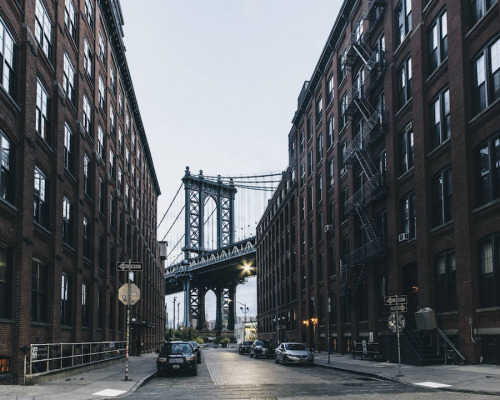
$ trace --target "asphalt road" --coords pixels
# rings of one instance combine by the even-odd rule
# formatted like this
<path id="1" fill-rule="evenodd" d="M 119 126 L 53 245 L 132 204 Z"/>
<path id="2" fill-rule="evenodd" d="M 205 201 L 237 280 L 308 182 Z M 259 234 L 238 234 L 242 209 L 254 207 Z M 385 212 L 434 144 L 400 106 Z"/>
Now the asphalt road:
<path id="1" fill-rule="evenodd" d="M 246 355 L 239 355 L 235 349 L 207 349 L 203 350 L 202 363 L 198 365 L 198 376 L 176 375 L 154 379 L 128 397 L 139 400 L 170 399 L 180 400 L 245 399 L 324 399 L 407 399 L 499 399 L 493 396 L 475 396 L 469 393 L 446 392 L 355 375 L 314 366 L 288 366 L 278 365 L 271 359 L 254 359 Z"/>

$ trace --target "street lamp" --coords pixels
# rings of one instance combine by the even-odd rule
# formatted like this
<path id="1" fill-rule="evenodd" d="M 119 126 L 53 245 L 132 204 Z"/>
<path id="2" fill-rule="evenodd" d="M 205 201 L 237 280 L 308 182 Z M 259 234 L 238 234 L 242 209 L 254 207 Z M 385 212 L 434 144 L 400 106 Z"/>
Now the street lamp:
<path id="1" fill-rule="evenodd" d="M 174 336 L 175 334 L 175 311 L 176 297 L 174 297 L 173 302 L 173 322 Z"/>
<path id="2" fill-rule="evenodd" d="M 229 299 L 230 302 L 234 301 L 234 302 L 239 304 L 243 306 L 244 307 L 240 307 L 240 310 L 244 312 L 244 322 L 247 323 L 246 314 L 249 310 L 249 306 L 248 308 L 246 303 L 243 303 L 235 300 Z"/>

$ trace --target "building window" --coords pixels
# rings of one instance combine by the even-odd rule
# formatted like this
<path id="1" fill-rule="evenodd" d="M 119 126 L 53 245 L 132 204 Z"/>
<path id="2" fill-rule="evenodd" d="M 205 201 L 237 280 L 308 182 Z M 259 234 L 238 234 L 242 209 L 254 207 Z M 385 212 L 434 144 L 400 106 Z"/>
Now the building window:
<path id="1" fill-rule="evenodd" d="M 99 124 L 98 129 L 98 135 L 97 152 L 98 156 L 102 159 L 104 158 L 104 133 L 101 126 Z"/>
<path id="2" fill-rule="evenodd" d="M 0 246 L 0 319 L 11 319 L 11 294 L 12 282 L 11 278 L 12 268 L 10 253 L 6 248 Z"/>
<path id="3" fill-rule="evenodd" d="M 61 283 L 61 325 L 65 325 L 70 326 L 71 324 L 71 280 L 69 276 L 63 273 Z"/>
<path id="4" fill-rule="evenodd" d="M 34 174 L 34 221 L 48 229 L 49 226 L 49 221 L 48 192 L 48 184 L 45 176 L 38 167 L 35 167 Z"/>
<path id="5" fill-rule="evenodd" d="M 116 219 L 115 204 L 115 200 L 113 196 L 111 194 L 110 196 L 110 226 L 113 228 L 117 227 L 116 226 Z"/>
<path id="6" fill-rule="evenodd" d="M 65 196 L 63 199 L 63 241 L 69 245 L 72 245 L 73 241 L 72 222 L 71 207 L 71 203 Z"/>
<path id="7" fill-rule="evenodd" d="M 118 135 L 119 153 L 121 155 L 123 155 L 124 145 L 123 134 L 120 127 L 118 127 Z"/>
<path id="8" fill-rule="evenodd" d="M 431 74 L 448 56 L 447 19 L 447 15 L 446 10 L 441 14 L 439 15 L 433 23 L 429 32 L 429 53 L 430 70 Z"/>
<path id="9" fill-rule="evenodd" d="M 63 70 L 63 90 L 71 102 L 74 103 L 75 97 L 75 90 L 74 86 L 75 78 L 75 72 L 72 64 L 67 53 L 64 53 Z"/>
<path id="10" fill-rule="evenodd" d="M 341 197 L 342 201 L 342 220 L 346 220 L 348 217 L 348 199 L 349 201 L 348 187 L 345 187 L 342 191 Z"/>
<path id="11" fill-rule="evenodd" d="M 91 253 L 90 248 L 90 227 L 87 218 L 84 217 L 83 220 L 82 234 L 83 238 L 83 257 L 88 258 L 86 259 L 91 259 L 90 254 Z"/>
<path id="12" fill-rule="evenodd" d="M 14 170 L 15 172 L 14 163 L 14 152 L 11 143 L 4 134 L 0 130 L 0 198 L 12 204 L 14 200 L 14 187 L 15 179 Z"/>
<path id="13" fill-rule="evenodd" d="M 323 109 L 323 104 L 322 97 L 320 97 L 316 104 L 316 124 L 317 124 L 321 121 L 322 117 Z"/>
<path id="14" fill-rule="evenodd" d="M 323 184 L 322 175 L 321 172 L 318 176 L 317 187 L 317 193 L 318 191 L 317 199 L 318 203 L 322 201 L 323 197 Z"/>
<path id="15" fill-rule="evenodd" d="M 111 135 L 112 135 L 114 140 L 116 140 L 116 126 L 115 113 L 114 109 L 112 105 L 110 105 L 110 112 L 109 116 L 110 126 L 109 125 Z"/>
<path id="16" fill-rule="evenodd" d="M 47 322 L 47 304 L 48 282 L 48 269 L 46 265 L 37 260 L 33 260 L 32 267 L 32 275 L 31 298 L 31 320 L 37 322 Z"/>
<path id="17" fill-rule="evenodd" d="M 400 207 L 401 217 L 401 222 L 400 227 L 401 229 L 401 233 L 407 233 L 409 236 L 409 238 L 416 238 L 416 225 L 415 202 L 415 193 L 408 193 L 401 201 Z"/>
<path id="18" fill-rule="evenodd" d="M 86 95 L 84 95 L 83 98 L 83 127 L 86 133 L 91 137 L 92 137 L 92 108 L 90 103 Z"/>
<path id="19" fill-rule="evenodd" d="M 68 125 L 65 122 L 64 139 L 64 166 L 71 174 L 73 171 L 73 135 Z"/>
<path id="20" fill-rule="evenodd" d="M 308 176 L 310 176 L 313 174 L 314 170 L 314 164 L 313 151 L 314 150 L 310 149 L 308 155 Z"/>
<path id="21" fill-rule="evenodd" d="M 435 289 L 436 297 L 435 303 L 437 312 L 448 312 L 457 310 L 456 281 L 456 272 L 455 251 L 449 251 L 440 254 L 435 258 L 436 281 Z"/>
<path id="22" fill-rule="evenodd" d="M 432 148 L 436 148 L 445 141 L 450 138 L 450 102 L 449 89 L 445 89 L 432 101 L 431 108 L 431 144 Z"/>
<path id="23" fill-rule="evenodd" d="M 343 96 L 340 103 L 339 108 L 339 113 L 340 117 L 339 124 L 339 128 L 342 130 L 345 126 L 347 123 L 347 112 L 348 104 L 347 91 Z"/>
<path id="24" fill-rule="evenodd" d="M 473 97 L 472 101 L 474 114 L 475 115 L 487 108 L 500 97 L 500 37 L 491 44 L 485 47 L 476 58 L 473 65 Z"/>
<path id="25" fill-rule="evenodd" d="M 308 141 L 312 138 L 313 134 L 313 117 L 310 113 L 307 119 L 307 139 Z"/>
<path id="26" fill-rule="evenodd" d="M 317 139 L 317 163 L 319 164 L 323 159 L 323 136 L 324 135 L 320 134 Z"/>
<path id="27" fill-rule="evenodd" d="M 85 153 L 84 155 L 83 169 L 84 181 L 84 191 L 87 196 L 91 197 L 92 193 L 92 182 L 91 177 L 92 173 L 91 168 L 91 162 L 89 158 Z"/>
<path id="28" fill-rule="evenodd" d="M 347 59 L 347 49 L 344 49 L 340 55 L 339 60 L 339 85 L 341 84 L 347 75 L 347 69 L 346 65 Z"/>
<path id="29" fill-rule="evenodd" d="M 387 310 L 388 308 L 385 303 L 385 298 L 389 295 L 388 274 L 383 274 L 379 277 L 378 282 L 378 307 L 379 317 L 383 318 L 387 316 L 388 314 Z"/>
<path id="30" fill-rule="evenodd" d="M 70 35 L 74 42 L 76 39 L 76 12 L 73 0 L 65 0 L 65 25 Z"/>
<path id="31" fill-rule="evenodd" d="M 411 99 L 412 95 L 412 78 L 411 57 L 408 57 L 401 65 L 398 70 L 398 104 L 400 109 L 403 106 Z"/>
<path id="32" fill-rule="evenodd" d="M 342 175 L 346 172 L 347 168 L 346 166 L 347 160 L 347 140 L 342 141 L 341 150 L 340 164 L 341 170 L 340 174 Z"/>
<path id="33" fill-rule="evenodd" d="M 86 18 L 88 24 L 92 31 L 94 31 L 93 30 L 94 10 L 92 0 L 85 0 L 85 20 Z"/>
<path id="34" fill-rule="evenodd" d="M 49 116 L 48 118 L 49 110 L 49 97 L 45 89 L 40 80 L 37 80 L 37 87 L 36 110 L 36 132 L 46 141 L 48 141 L 49 123 Z"/>
<path id="35" fill-rule="evenodd" d="M 334 139 L 334 115 L 332 114 L 329 119 L 328 122 L 327 131 L 328 129 L 328 142 L 327 144 L 328 148 L 333 145 Z"/>
<path id="36" fill-rule="evenodd" d="M 305 148 L 305 132 L 301 130 L 299 138 L 300 143 L 299 144 L 300 154 L 302 154 Z"/>
<path id="37" fill-rule="evenodd" d="M 500 233 L 496 233 L 496 234 L 481 241 L 479 245 L 480 254 L 479 287 L 480 303 L 480 307 L 496 307 L 500 306 Z"/>
<path id="38" fill-rule="evenodd" d="M 399 135 L 400 167 L 400 173 L 402 174 L 410 170 L 414 165 L 414 137 L 413 126 L 410 122 Z"/>
<path id="39" fill-rule="evenodd" d="M 329 190 L 333 188 L 334 186 L 334 160 L 333 156 L 330 160 L 329 165 L 329 174 L 328 178 L 329 186 Z"/>
<path id="40" fill-rule="evenodd" d="M 84 283 L 82 283 L 81 303 L 82 321 L 82 326 L 89 326 L 89 319 L 88 294 L 89 296 L 88 289 L 88 285 Z"/>
<path id="41" fill-rule="evenodd" d="M 496 136 L 491 138 L 475 152 L 476 161 L 475 172 L 477 188 L 476 190 L 477 202 L 479 206 L 493 201 L 500 198 L 500 136 L 498 133 Z"/>
<path id="42" fill-rule="evenodd" d="M 120 166 L 118 166 L 118 172 L 117 176 L 118 184 L 117 190 L 118 188 L 118 193 L 123 193 L 123 186 L 122 171 Z"/>
<path id="43" fill-rule="evenodd" d="M 300 215 L 302 222 L 305 218 L 305 199 L 302 195 L 302 197 L 300 197 L 300 209 L 301 215 Z"/>
<path id="44" fill-rule="evenodd" d="M 432 196 L 432 200 L 433 226 L 436 227 L 453 220 L 453 201 L 452 178 L 451 167 L 442 171 L 431 180 Z"/>
<path id="45" fill-rule="evenodd" d="M 10 32 L 6 26 L 2 18 L 0 16 L 0 85 L 13 99 L 15 96 L 16 70 L 18 48 Z"/>
<path id="46" fill-rule="evenodd" d="M 111 64 L 110 67 L 110 86 L 111 92 L 114 96 L 116 92 L 116 75 L 114 67 Z"/>
<path id="47" fill-rule="evenodd" d="M 101 31 L 99 31 L 99 58 L 103 65 L 106 65 L 106 44 L 105 40 Z"/>
<path id="48" fill-rule="evenodd" d="M 487 12 L 493 5 L 497 3 L 496 0 L 470 0 L 470 12 L 471 26 L 475 25 Z"/>
<path id="49" fill-rule="evenodd" d="M 104 183 L 102 179 L 102 178 L 99 177 L 99 212 L 102 214 L 106 213 L 105 212 L 105 192 L 104 194 L 105 188 Z"/>
<path id="50" fill-rule="evenodd" d="M 88 76 L 92 78 L 92 66 L 93 56 L 91 48 L 87 39 L 85 37 L 84 42 L 84 69 Z"/>
<path id="51" fill-rule="evenodd" d="M 111 178 L 114 179 L 115 179 L 115 170 L 114 157 L 114 153 L 112 149 L 110 147 L 109 152 L 109 173 Z"/>
<path id="52" fill-rule="evenodd" d="M 101 109 L 101 110 L 105 110 L 106 104 L 106 90 L 104 82 L 101 76 L 99 76 L 98 93 L 98 102 Z"/>
<path id="53" fill-rule="evenodd" d="M 305 181 L 305 161 L 301 163 L 300 172 L 300 182 L 301 186 L 304 185 Z"/>
<path id="54" fill-rule="evenodd" d="M 333 74 L 331 74 L 328 80 L 327 85 L 327 105 L 328 105 L 333 101 L 334 97 L 334 79 Z"/>
<path id="55" fill-rule="evenodd" d="M 118 104 L 118 108 L 119 114 L 122 118 L 123 117 L 124 111 L 123 101 L 123 97 L 121 91 L 119 93 Z"/>
<path id="56" fill-rule="evenodd" d="M 36 4 L 35 17 L 35 37 L 39 44 L 42 50 L 46 57 L 50 60 L 52 53 L 52 24 L 50 20 L 49 15 L 43 4 L 42 0 L 37 0 Z"/>
<path id="57" fill-rule="evenodd" d="M 404 40 L 407 35 L 412 29 L 411 8 L 411 0 L 401 0 L 396 8 L 395 12 L 396 20 L 396 46 L 399 46 Z"/>

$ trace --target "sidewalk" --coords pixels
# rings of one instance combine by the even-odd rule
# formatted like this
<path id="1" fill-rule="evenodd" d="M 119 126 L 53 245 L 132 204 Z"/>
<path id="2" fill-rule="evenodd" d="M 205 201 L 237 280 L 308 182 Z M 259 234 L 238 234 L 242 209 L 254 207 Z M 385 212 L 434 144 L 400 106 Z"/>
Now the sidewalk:
<path id="1" fill-rule="evenodd" d="M 401 365 L 401 376 L 397 376 L 399 372 L 399 367 L 397 363 L 375 361 L 355 359 L 349 354 L 342 355 L 337 353 L 331 353 L 329 365 L 327 352 L 315 353 L 315 364 L 322 367 L 357 373 L 363 375 L 400 382 L 411 385 L 418 385 L 446 390 L 483 394 L 489 394 L 500 395 L 500 366 L 490 365 L 439 365 L 425 366 Z"/>
<path id="2" fill-rule="evenodd" d="M 69 377 L 53 380 L 45 383 L 27 386 L 15 385 L 0 385 L 0 400 L 66 400 L 111 399 L 129 392 L 134 392 L 144 383 L 153 377 L 156 372 L 156 353 L 149 353 L 139 356 L 133 356 L 129 358 L 129 379 L 125 382 L 125 361 L 108 367 L 75 374 Z"/>

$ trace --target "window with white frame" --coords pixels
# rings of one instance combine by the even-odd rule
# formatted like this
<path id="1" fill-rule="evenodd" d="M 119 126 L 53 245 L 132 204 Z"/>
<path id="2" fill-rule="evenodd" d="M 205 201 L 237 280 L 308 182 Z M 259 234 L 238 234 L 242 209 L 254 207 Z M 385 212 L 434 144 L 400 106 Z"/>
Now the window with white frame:
<path id="1" fill-rule="evenodd" d="M 73 239 L 73 234 L 72 230 L 73 228 L 72 223 L 71 204 L 69 200 L 65 196 L 63 199 L 63 240 L 66 244 L 72 245 Z"/>
<path id="2" fill-rule="evenodd" d="M 114 96 L 116 92 L 116 73 L 114 68 L 113 65 L 110 65 L 110 86 L 111 92 Z"/>
<path id="3" fill-rule="evenodd" d="M 316 104 L 316 124 L 317 124 L 321 121 L 323 112 L 323 100 L 321 96 L 317 101 Z"/>
<path id="4" fill-rule="evenodd" d="M 450 102 L 449 89 L 447 88 L 438 94 L 438 96 L 432 101 L 430 109 L 431 118 L 431 144 L 432 148 L 436 148 L 445 141 L 450 138 Z"/>
<path id="5" fill-rule="evenodd" d="M 398 69 L 398 88 L 398 104 L 399 108 L 403 107 L 412 97 L 412 76 L 411 57 L 408 57 L 401 65 Z"/>
<path id="6" fill-rule="evenodd" d="M 0 85 L 10 96 L 14 98 L 16 93 L 16 73 L 17 65 L 15 65 L 16 56 L 18 51 L 18 47 L 12 35 L 1 17 L 0 18 Z"/>
<path id="7" fill-rule="evenodd" d="M 104 110 L 106 106 L 106 89 L 103 78 L 100 76 L 99 75 L 98 92 L 98 102 L 101 109 Z"/>
<path id="8" fill-rule="evenodd" d="M 116 140 L 116 124 L 115 113 L 114 109 L 112 105 L 110 105 L 109 121 L 110 126 L 109 126 L 112 137 L 113 135 L 114 140 Z"/>
<path id="9" fill-rule="evenodd" d="M 323 159 L 323 151 L 324 153 L 323 144 L 323 134 L 320 134 L 317 139 L 317 163 L 319 164 Z"/>
<path id="10" fill-rule="evenodd" d="M 67 123 L 65 123 L 64 132 L 64 166 L 71 174 L 73 171 L 73 158 L 74 160 L 73 151 L 73 135 Z"/>
<path id="11" fill-rule="evenodd" d="M 73 104 L 75 100 L 75 71 L 67 53 L 65 51 L 64 55 L 63 66 L 63 90 L 66 95 Z"/>
<path id="12" fill-rule="evenodd" d="M 4 133 L 0 129 L 0 198 L 12 204 L 14 200 L 15 169 L 14 166 L 14 149 L 10 141 Z"/>
<path id="13" fill-rule="evenodd" d="M 500 233 L 499 232 L 479 241 L 479 257 L 480 261 L 479 272 L 479 283 L 480 307 L 484 308 L 489 307 L 500 307 Z"/>
<path id="14" fill-rule="evenodd" d="M 329 180 L 329 189 L 333 188 L 334 186 L 334 158 L 332 157 L 329 162 L 329 177 L 328 182 Z"/>
<path id="15" fill-rule="evenodd" d="M 478 114 L 500 98 L 500 38 L 497 37 L 494 41 L 484 47 L 476 58 L 473 64 L 473 97 L 472 102 L 474 115 Z"/>
<path id="16" fill-rule="evenodd" d="M 88 24 L 92 31 L 93 31 L 94 27 L 93 28 L 94 14 L 93 0 L 85 0 L 85 6 L 84 10 L 85 14 L 85 18 Z"/>
<path id="17" fill-rule="evenodd" d="M 327 105 L 328 105 L 333 101 L 334 97 L 334 78 L 333 74 L 330 74 L 330 75 L 327 82 Z"/>
<path id="18" fill-rule="evenodd" d="M 409 238 L 416 238 L 416 223 L 415 200 L 415 193 L 411 192 L 406 195 L 401 199 L 400 206 L 400 225 L 401 233 L 407 233 L 409 236 Z"/>
<path id="19" fill-rule="evenodd" d="M 110 147 L 109 152 L 109 173 L 111 178 L 114 179 L 115 177 L 115 168 L 114 157 L 114 153 L 112 149 Z"/>
<path id="20" fill-rule="evenodd" d="M 310 176 L 313 174 L 314 170 L 314 164 L 313 149 L 310 149 L 308 155 L 308 176 Z"/>
<path id="21" fill-rule="evenodd" d="M 488 139 L 475 151 L 475 167 L 476 197 L 477 205 L 480 206 L 494 201 L 500 198 L 500 134 L 498 133 Z"/>
<path id="22" fill-rule="evenodd" d="M 121 155 L 123 155 L 124 151 L 124 145 L 123 134 L 121 129 L 119 125 L 118 127 L 118 135 L 119 153 Z"/>
<path id="23" fill-rule="evenodd" d="M 35 37 L 39 44 L 42 50 L 46 57 L 50 60 L 52 55 L 52 24 L 48 13 L 42 1 L 43 0 L 36 0 L 35 19 Z"/>
<path id="24" fill-rule="evenodd" d="M 106 43 L 103 35 L 101 31 L 99 31 L 99 58 L 103 65 L 106 65 Z"/>
<path id="25" fill-rule="evenodd" d="M 90 246 L 90 228 L 88 220 L 86 217 L 83 217 L 82 229 L 83 249 L 83 257 L 90 259 L 90 251 L 91 253 Z"/>
<path id="26" fill-rule="evenodd" d="M 305 148 L 305 132 L 303 130 L 300 132 L 299 139 L 299 148 L 300 154 L 302 154 Z"/>
<path id="27" fill-rule="evenodd" d="M 37 87 L 36 110 L 36 132 L 46 141 L 48 141 L 49 123 L 49 98 L 46 89 L 38 78 L 37 83 Z"/>
<path id="28" fill-rule="evenodd" d="M 119 91 L 118 104 L 118 108 L 119 114 L 122 118 L 123 117 L 124 111 L 123 95 L 122 95 L 121 91 Z"/>
<path id="29" fill-rule="evenodd" d="M 92 72 L 93 54 L 92 50 L 88 41 L 86 37 L 84 40 L 84 69 L 86 73 L 89 77 L 92 77 Z"/>
<path id="30" fill-rule="evenodd" d="M 117 171 L 118 186 L 117 188 L 119 193 L 122 193 L 123 189 L 123 182 L 122 175 L 122 171 L 120 166 L 119 165 Z"/>
<path id="31" fill-rule="evenodd" d="M 334 115 L 332 114 L 329 119 L 328 122 L 327 126 L 328 138 L 327 146 L 328 148 L 333 145 L 334 139 Z"/>
<path id="32" fill-rule="evenodd" d="M 83 95 L 83 127 L 86 133 L 90 135 L 92 138 L 92 110 L 91 105 L 86 95 Z"/>
<path id="33" fill-rule="evenodd" d="M 301 186 L 304 185 L 305 181 L 305 177 L 306 169 L 305 162 L 304 160 L 301 164 L 300 169 L 300 184 Z"/>
<path id="34" fill-rule="evenodd" d="M 340 119 L 339 122 L 339 128 L 342 130 L 345 126 L 347 123 L 347 112 L 348 104 L 347 91 L 343 96 L 340 103 L 339 108 Z"/>
<path id="35" fill-rule="evenodd" d="M 89 326 L 89 309 L 88 294 L 89 296 L 88 290 L 88 286 L 86 283 L 82 283 L 81 302 L 82 322 L 82 326 Z"/>
<path id="36" fill-rule="evenodd" d="M 35 167 L 34 172 L 34 221 L 46 228 L 48 228 L 49 224 L 48 183 L 45 174 L 37 167 Z"/>
<path id="37" fill-rule="evenodd" d="M 97 153 L 102 160 L 104 157 L 104 132 L 101 126 L 99 124 L 98 126 L 98 136 L 97 149 Z"/>
<path id="38" fill-rule="evenodd" d="M 402 174 L 406 172 L 411 169 L 414 165 L 414 141 L 413 124 L 409 123 L 402 131 L 399 136 L 399 145 L 400 167 L 400 173 Z"/>
<path id="39" fill-rule="evenodd" d="M 99 198 L 99 212 L 102 214 L 106 213 L 105 212 L 105 204 L 104 199 L 105 201 L 105 195 L 104 190 L 105 192 L 104 182 L 100 176 L 98 180 L 99 182 L 98 190 Z"/>
<path id="40" fill-rule="evenodd" d="M 76 10 L 74 5 L 73 0 L 65 0 L 65 25 L 70 35 L 74 42 L 76 39 Z"/>
<path id="41" fill-rule="evenodd" d="M 451 312 L 457 310 L 456 279 L 456 266 L 455 253 L 452 249 L 451 251 L 446 251 L 436 256 L 435 261 L 436 280 L 435 287 L 436 299 L 435 303 L 437 312 Z"/>
<path id="42" fill-rule="evenodd" d="M 447 14 L 445 9 L 435 20 L 432 24 L 429 33 L 429 70 L 431 74 L 448 56 L 448 44 L 447 21 Z"/>
<path id="43" fill-rule="evenodd" d="M 442 170 L 435 176 L 431 180 L 432 202 L 432 217 L 433 227 L 436 227 L 445 224 L 453 219 L 453 196 L 452 173 L 451 168 L 446 168 Z"/>
<path id="44" fill-rule="evenodd" d="M 84 154 L 83 166 L 84 182 L 84 192 L 87 196 L 91 197 L 92 192 L 91 175 L 91 163 L 90 158 L 86 155 L 88 154 Z"/>
<path id="45" fill-rule="evenodd" d="M 64 272 L 61 277 L 61 325 L 71 326 L 71 300 L 72 296 L 71 289 L 71 280 L 69 276 Z"/>
<path id="46" fill-rule="evenodd" d="M 401 0 L 397 6 L 395 11 L 396 21 L 396 46 L 399 46 L 404 40 L 412 28 L 411 7 L 411 0 Z"/>
<path id="47" fill-rule="evenodd" d="M 473 26 L 488 12 L 491 7 L 497 3 L 497 0 L 469 0 L 470 6 L 470 25 Z"/>

